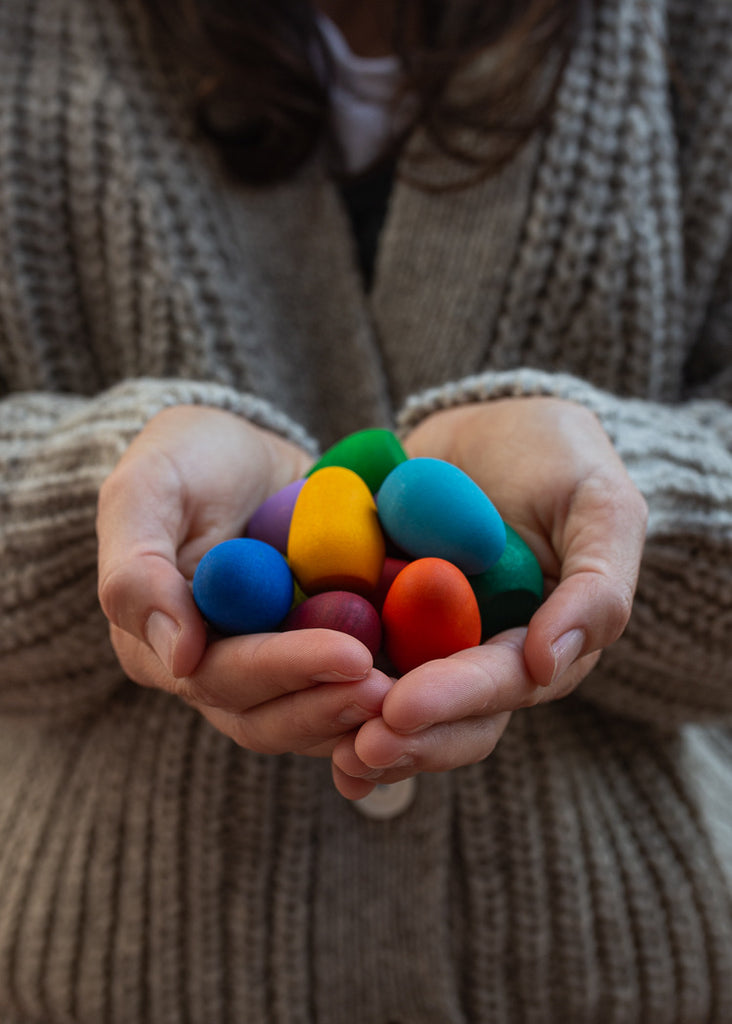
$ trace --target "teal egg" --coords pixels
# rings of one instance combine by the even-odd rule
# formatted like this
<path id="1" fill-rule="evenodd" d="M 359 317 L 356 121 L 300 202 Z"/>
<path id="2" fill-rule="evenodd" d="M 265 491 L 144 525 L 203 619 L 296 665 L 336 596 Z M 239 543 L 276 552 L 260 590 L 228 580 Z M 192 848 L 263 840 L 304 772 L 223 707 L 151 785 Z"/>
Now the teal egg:
<path id="1" fill-rule="evenodd" d="M 376 496 L 379 518 L 384 531 L 397 547 L 414 558 L 437 557 L 451 562 L 468 575 L 484 572 L 499 560 L 506 545 L 506 531 L 502 520 L 494 505 L 483 491 L 469 476 L 456 466 L 443 460 L 422 457 L 408 460 L 395 467 L 384 481 Z"/>

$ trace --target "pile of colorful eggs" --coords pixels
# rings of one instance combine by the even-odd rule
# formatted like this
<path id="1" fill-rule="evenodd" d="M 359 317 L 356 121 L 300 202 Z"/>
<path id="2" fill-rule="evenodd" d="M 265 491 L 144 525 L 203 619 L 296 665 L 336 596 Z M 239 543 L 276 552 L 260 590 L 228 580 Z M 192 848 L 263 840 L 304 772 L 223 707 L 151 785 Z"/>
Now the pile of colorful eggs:
<path id="1" fill-rule="evenodd" d="M 402 674 L 425 662 L 477 645 L 504 629 L 527 623 L 544 596 L 541 568 L 529 547 L 502 519 L 489 498 L 471 478 L 452 463 L 432 458 L 408 458 L 397 437 L 389 430 L 373 429 L 353 433 L 330 448 L 304 477 L 268 498 L 249 519 L 245 537 L 224 541 L 205 553 L 193 577 L 193 596 L 203 616 L 218 633 L 228 635 L 320 627 L 351 633 Z"/>

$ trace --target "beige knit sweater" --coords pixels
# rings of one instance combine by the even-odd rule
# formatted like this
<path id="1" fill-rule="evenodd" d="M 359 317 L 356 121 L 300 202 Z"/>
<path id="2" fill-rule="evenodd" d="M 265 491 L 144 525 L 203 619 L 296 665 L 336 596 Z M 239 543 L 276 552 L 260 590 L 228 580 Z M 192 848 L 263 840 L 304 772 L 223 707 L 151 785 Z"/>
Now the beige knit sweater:
<path id="1" fill-rule="evenodd" d="M 0 1022 L 7 1024 L 730 1024 L 732 1017 L 732 409 L 732 5 L 726 0 L 606 0 L 588 20 L 562 83 L 556 120 L 499 178 L 436 196 L 397 183 L 381 239 L 373 292 L 365 296 L 339 196 L 316 163 L 276 190 L 256 191 L 231 184 L 186 119 L 172 75 L 157 65 L 135 0 L 2 0 L 0 24 Z M 534 392 L 568 396 L 596 410 L 650 506 L 649 539 L 630 628 L 572 698 L 516 714 L 495 753 L 483 764 L 419 779 L 413 806 L 390 821 L 370 821 L 333 790 L 326 761 L 254 755 L 236 747 L 175 698 L 127 683 L 116 663 L 95 594 L 95 501 L 99 486 L 131 438 L 158 409 L 194 401 L 236 411 L 313 447 L 364 425 L 412 424 L 440 405 Z M 455 169 L 436 157 L 435 174 L 448 179 Z"/>

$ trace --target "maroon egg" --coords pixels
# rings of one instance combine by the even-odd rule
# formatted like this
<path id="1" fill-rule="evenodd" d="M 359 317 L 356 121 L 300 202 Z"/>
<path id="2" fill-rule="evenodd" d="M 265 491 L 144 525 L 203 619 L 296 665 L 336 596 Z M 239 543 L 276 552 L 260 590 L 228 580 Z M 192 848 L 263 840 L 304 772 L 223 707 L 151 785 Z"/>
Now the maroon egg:
<path id="1" fill-rule="evenodd" d="M 401 570 L 407 566 L 409 560 L 399 557 L 386 556 L 384 565 L 379 582 L 373 594 L 369 595 L 369 599 L 379 613 L 381 613 L 386 596 L 394 580 Z"/>
<path id="2" fill-rule="evenodd" d="M 354 636 L 366 646 L 374 657 L 378 653 L 381 643 L 381 623 L 378 613 L 371 603 L 359 595 L 345 591 L 327 591 L 309 597 L 290 611 L 282 624 L 282 629 L 287 630 L 314 628 L 328 628 Z"/>

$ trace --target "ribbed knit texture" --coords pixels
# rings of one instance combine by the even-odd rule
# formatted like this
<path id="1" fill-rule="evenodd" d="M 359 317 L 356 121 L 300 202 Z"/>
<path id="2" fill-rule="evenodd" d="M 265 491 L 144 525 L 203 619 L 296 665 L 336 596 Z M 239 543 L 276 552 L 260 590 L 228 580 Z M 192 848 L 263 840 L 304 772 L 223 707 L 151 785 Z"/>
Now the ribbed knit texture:
<path id="1" fill-rule="evenodd" d="M 368 296 L 364 294 L 349 224 L 336 189 L 317 162 L 277 189 L 257 191 L 225 180 L 214 152 L 194 134 L 174 71 L 159 65 L 137 0 L 5 0 L 0 6 L 0 1001 L 1 1024 L 729 1024 L 732 1018 L 732 324 L 732 7 L 726 0 L 602 0 L 586 23 L 561 85 L 555 123 L 496 178 L 437 196 L 396 181 Z M 516 714 L 495 753 L 483 764 L 419 779 L 415 804 L 390 822 L 369 821 L 334 792 L 325 761 L 253 755 L 236 747 L 171 696 L 132 686 L 118 669 L 96 599 L 94 518 L 98 488 L 136 432 L 161 408 L 191 402 L 232 410 L 311 449 L 364 425 L 412 425 L 439 407 L 515 394 L 555 394 L 595 410 L 650 504 L 649 534 L 633 621 L 572 698 Z M 432 153 L 432 179 L 452 180 L 459 169 Z M 430 151 L 418 132 L 409 152 Z"/>

